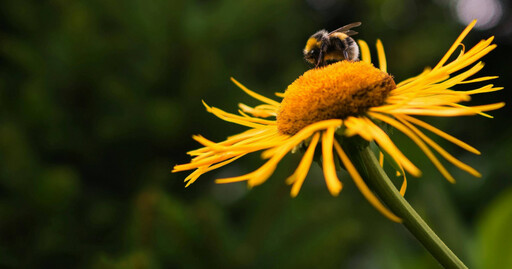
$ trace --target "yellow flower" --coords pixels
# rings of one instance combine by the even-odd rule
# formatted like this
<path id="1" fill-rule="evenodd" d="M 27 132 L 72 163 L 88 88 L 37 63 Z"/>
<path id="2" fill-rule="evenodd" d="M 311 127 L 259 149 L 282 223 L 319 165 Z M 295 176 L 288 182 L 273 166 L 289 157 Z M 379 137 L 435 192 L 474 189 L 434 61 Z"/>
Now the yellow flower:
<path id="1" fill-rule="evenodd" d="M 285 92 L 276 94 L 283 98 L 281 102 L 259 95 L 232 79 L 234 83 L 249 95 L 263 103 L 255 107 L 240 104 L 239 116 L 204 104 L 207 110 L 223 120 L 248 127 L 248 131 L 229 137 L 218 144 L 198 135 L 192 137 L 205 147 L 187 153 L 193 157 L 190 163 L 175 166 L 173 172 L 195 169 L 185 180 L 189 187 L 200 175 L 228 164 L 249 153 L 264 150 L 260 156 L 268 161 L 258 169 L 248 174 L 236 177 L 217 179 L 217 183 L 246 181 L 250 187 L 261 184 L 269 178 L 283 157 L 303 145 L 306 150 L 295 172 L 285 181 L 292 185 L 291 196 L 297 196 L 311 165 L 318 144 L 321 143 L 322 166 L 327 187 L 331 195 L 338 195 L 343 187 L 336 173 L 333 150 L 363 195 L 374 207 L 391 220 L 399 222 L 399 218 L 383 205 L 363 180 L 335 136 L 347 137 L 358 136 L 369 142 L 373 141 L 379 146 L 381 166 L 384 152 L 399 168 L 398 173 L 404 175 L 404 182 L 400 191 L 403 196 L 406 188 L 405 171 L 415 176 L 420 176 L 421 172 L 397 147 L 379 124 L 386 123 L 408 136 L 426 155 L 449 182 L 455 181 L 431 149 L 459 168 L 479 178 L 479 172 L 453 157 L 418 128 L 425 129 L 475 154 L 481 154 L 477 149 L 413 116 L 429 116 L 448 117 L 478 114 L 491 117 L 483 112 L 501 108 L 505 103 L 500 103 L 477 106 L 464 106 L 459 102 L 468 101 L 473 94 L 484 93 L 501 90 L 491 84 L 468 91 L 451 90 L 455 85 L 475 83 L 496 78 L 491 76 L 468 79 L 484 67 L 483 63 L 479 62 L 466 69 L 497 46 L 492 43 L 493 37 L 481 41 L 466 52 L 461 42 L 477 22 L 473 21 L 461 34 L 436 66 L 425 70 L 419 75 L 396 84 L 388 73 L 384 51 L 379 39 L 376 44 L 380 70 L 371 65 L 369 46 L 363 41 L 359 41 L 362 58 L 360 62 L 341 61 L 327 66 L 307 71 L 290 85 Z M 460 44 L 462 48 L 456 59 L 446 63 Z"/>

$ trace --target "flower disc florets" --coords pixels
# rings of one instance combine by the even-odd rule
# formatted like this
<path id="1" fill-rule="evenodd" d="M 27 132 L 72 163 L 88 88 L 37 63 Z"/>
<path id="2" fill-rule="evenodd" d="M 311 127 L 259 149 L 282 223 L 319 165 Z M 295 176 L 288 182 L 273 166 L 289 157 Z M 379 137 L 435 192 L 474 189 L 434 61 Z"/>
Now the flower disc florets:
<path id="1" fill-rule="evenodd" d="M 396 88 L 396 84 L 390 75 L 377 69 L 371 64 L 363 62 L 356 62 L 342 61 L 327 66 L 310 70 L 305 73 L 288 86 L 277 115 L 277 123 L 278 131 L 283 134 L 293 135 L 308 125 L 319 121 L 331 119 L 343 119 L 349 116 L 359 115 L 363 114 L 371 107 L 382 105 L 385 101 L 390 91 Z"/>

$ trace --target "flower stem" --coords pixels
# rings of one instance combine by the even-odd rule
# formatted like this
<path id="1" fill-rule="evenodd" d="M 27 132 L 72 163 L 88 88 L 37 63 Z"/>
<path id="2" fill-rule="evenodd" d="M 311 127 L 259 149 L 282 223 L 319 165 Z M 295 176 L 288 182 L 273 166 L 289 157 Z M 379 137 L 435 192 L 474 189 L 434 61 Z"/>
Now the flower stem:
<path id="1" fill-rule="evenodd" d="M 350 146 L 347 145 L 347 152 L 357 168 L 378 195 L 396 215 L 402 218 L 404 226 L 409 230 L 438 261 L 442 265 L 446 268 L 467 268 L 464 264 L 444 243 L 425 222 L 398 191 L 387 175 L 379 164 L 374 154 L 371 150 L 369 146 L 364 147 Z"/>

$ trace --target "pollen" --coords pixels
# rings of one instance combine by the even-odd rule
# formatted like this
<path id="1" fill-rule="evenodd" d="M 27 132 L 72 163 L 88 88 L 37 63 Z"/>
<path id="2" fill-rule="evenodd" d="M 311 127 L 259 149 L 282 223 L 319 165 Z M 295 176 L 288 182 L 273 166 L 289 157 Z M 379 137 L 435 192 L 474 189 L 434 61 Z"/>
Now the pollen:
<path id="1" fill-rule="evenodd" d="M 396 84 L 390 75 L 376 68 L 372 64 L 360 61 L 359 62 L 342 61 L 323 67 L 309 70 L 293 82 L 286 90 L 277 115 L 277 127 L 280 134 L 293 135 L 305 127 L 313 123 L 330 119 L 344 119 L 350 116 L 364 115 L 369 108 L 382 105 L 391 91 L 396 88 Z"/>

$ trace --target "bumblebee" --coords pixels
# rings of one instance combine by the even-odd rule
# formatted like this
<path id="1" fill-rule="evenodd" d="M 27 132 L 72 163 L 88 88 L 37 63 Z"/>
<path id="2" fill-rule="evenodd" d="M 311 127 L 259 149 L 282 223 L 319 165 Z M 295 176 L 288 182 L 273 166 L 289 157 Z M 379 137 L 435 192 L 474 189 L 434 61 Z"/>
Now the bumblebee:
<path id="1" fill-rule="evenodd" d="M 337 29 L 329 33 L 324 29 L 321 30 L 312 35 L 307 41 L 306 45 L 303 51 L 305 60 L 316 66 L 314 67 L 324 66 L 336 62 L 344 60 L 353 61 L 359 61 L 359 48 L 357 44 L 351 36 L 352 36 L 358 33 L 350 29 L 361 25 L 361 22 L 355 22 Z"/>

